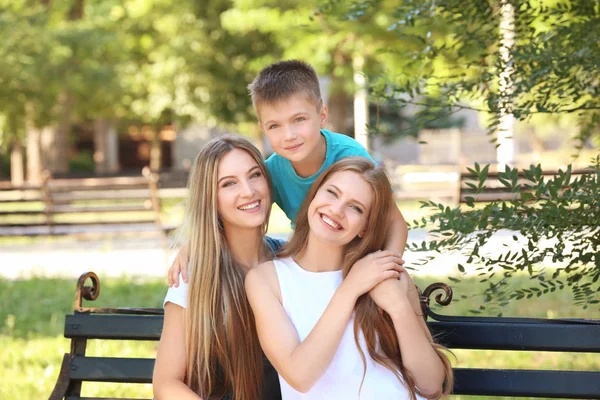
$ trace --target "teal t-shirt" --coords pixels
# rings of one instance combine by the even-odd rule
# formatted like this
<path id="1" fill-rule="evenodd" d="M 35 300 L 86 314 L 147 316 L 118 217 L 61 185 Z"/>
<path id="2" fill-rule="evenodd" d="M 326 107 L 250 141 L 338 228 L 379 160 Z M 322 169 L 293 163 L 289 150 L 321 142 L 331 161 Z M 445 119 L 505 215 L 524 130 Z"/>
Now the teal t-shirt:
<path id="1" fill-rule="evenodd" d="M 321 133 L 325 139 L 326 143 L 326 154 L 325 161 L 317 173 L 305 178 L 298 176 L 289 160 L 275 153 L 270 156 L 266 161 L 266 165 L 271 177 L 273 185 L 273 200 L 284 212 L 291 221 L 293 226 L 299 209 L 311 186 L 319 175 L 324 171 L 332 164 L 345 157 L 354 156 L 360 156 L 365 157 L 375 162 L 366 149 L 352 138 L 348 136 L 322 129 Z"/>

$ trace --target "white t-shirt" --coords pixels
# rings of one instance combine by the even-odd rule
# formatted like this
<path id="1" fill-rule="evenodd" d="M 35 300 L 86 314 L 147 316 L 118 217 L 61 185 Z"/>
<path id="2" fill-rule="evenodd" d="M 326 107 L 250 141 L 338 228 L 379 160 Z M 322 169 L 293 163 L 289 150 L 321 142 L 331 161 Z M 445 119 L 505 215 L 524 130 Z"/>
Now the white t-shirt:
<path id="1" fill-rule="evenodd" d="M 179 287 L 169 287 L 165 298 L 163 304 L 163 309 L 167 302 L 169 302 L 178 305 L 186 309 L 187 303 L 187 299 L 189 284 L 184 282 L 180 273 L 179 278 Z M 283 240 L 278 239 L 267 236 L 264 237 L 265 242 L 273 253 L 274 254 L 278 251 L 281 246 L 285 243 Z"/>
<path id="2" fill-rule="evenodd" d="M 184 282 L 182 278 L 181 274 L 179 274 L 179 287 L 169 287 L 163 303 L 163 308 L 167 302 L 170 302 L 185 308 L 187 307 L 187 300 L 188 290 L 189 284 Z"/>

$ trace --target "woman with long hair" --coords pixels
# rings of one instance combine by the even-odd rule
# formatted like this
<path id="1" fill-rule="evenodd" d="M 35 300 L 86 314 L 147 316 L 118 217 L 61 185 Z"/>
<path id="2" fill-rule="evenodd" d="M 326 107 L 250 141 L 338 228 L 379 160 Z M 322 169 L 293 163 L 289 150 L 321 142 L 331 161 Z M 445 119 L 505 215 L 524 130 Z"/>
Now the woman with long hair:
<path id="1" fill-rule="evenodd" d="M 399 268 L 393 254 L 383 250 L 390 206 L 394 206 L 390 183 L 383 169 L 363 158 L 351 157 L 337 162 L 321 174 L 310 190 L 297 217 L 295 231 L 276 259 L 261 264 L 246 275 L 246 291 L 255 317 L 258 335 L 263 350 L 279 374 L 283 399 L 396 399 L 437 398 L 450 392 L 453 382 L 451 366 L 441 347 L 435 344 L 423 319 L 415 287 L 406 271 Z"/>
<path id="2" fill-rule="evenodd" d="M 274 239 L 265 237 L 271 205 L 270 180 L 260 152 L 246 140 L 240 137 L 227 136 L 214 139 L 205 146 L 196 158 L 188 183 L 189 193 L 186 212 L 184 233 L 189 253 L 189 285 L 181 282 L 177 288 L 169 288 L 164 305 L 164 323 L 153 376 L 154 399 L 193 399 L 232 398 L 237 400 L 280 399 L 280 390 L 276 372 L 264 357 L 256 333 L 254 319 L 245 294 L 244 279 L 247 272 L 258 264 L 273 258 L 281 243 Z"/>

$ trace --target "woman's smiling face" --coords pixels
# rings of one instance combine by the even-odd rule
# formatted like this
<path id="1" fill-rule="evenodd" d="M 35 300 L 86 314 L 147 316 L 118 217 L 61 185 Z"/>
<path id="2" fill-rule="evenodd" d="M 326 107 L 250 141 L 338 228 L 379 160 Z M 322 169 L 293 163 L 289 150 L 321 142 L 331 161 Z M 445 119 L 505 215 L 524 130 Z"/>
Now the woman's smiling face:
<path id="1" fill-rule="evenodd" d="M 259 227 L 265 222 L 271 203 L 269 189 L 266 176 L 252 156 L 243 150 L 235 148 L 221 158 L 218 165 L 217 182 L 217 210 L 225 227 L 255 228 Z"/>
<path id="2" fill-rule="evenodd" d="M 328 179 L 323 184 L 318 190 L 308 209 L 308 220 L 312 233 L 320 240 L 341 245 L 345 245 L 351 241 L 357 236 L 362 236 L 370 212 L 374 196 L 372 187 L 357 173 L 350 171 L 341 171 L 334 174 Z"/>

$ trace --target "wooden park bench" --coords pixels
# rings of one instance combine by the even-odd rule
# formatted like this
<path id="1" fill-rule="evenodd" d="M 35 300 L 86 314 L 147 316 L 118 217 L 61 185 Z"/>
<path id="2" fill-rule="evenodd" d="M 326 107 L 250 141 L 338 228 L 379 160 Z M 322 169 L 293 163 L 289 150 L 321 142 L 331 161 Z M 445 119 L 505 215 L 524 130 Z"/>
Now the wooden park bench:
<path id="1" fill-rule="evenodd" d="M 41 185 L 37 187 L 0 187 L 0 203 L 14 205 L 8 209 L 0 209 L 0 236 L 43 236 L 66 235 L 89 236 L 110 234 L 151 232 L 165 238 L 165 232 L 169 228 L 163 226 L 160 216 L 160 199 L 158 193 L 158 175 L 145 168 L 140 176 L 128 176 L 54 179 L 46 172 Z"/>
<path id="2" fill-rule="evenodd" d="M 97 276 L 91 272 L 81 276 L 77 284 L 73 314 L 66 316 L 64 336 L 71 339 L 71 351 L 65 354 L 56 385 L 49 400 L 69 399 L 92 399 L 80 396 L 83 382 L 151 383 L 154 359 L 110 357 L 91 357 L 86 355 L 86 346 L 89 340 L 159 340 L 162 328 L 163 310 L 154 308 L 95 308 L 82 306 L 82 299 L 95 300 L 100 292 L 100 282 Z M 436 290 L 445 290 L 445 296 L 436 293 L 435 300 L 442 305 L 450 304 L 452 296 L 450 287 L 441 283 L 429 285 L 421 297 L 424 314 L 433 333 L 442 344 L 452 349 L 473 349 L 600 353 L 600 320 L 568 319 L 555 320 L 524 318 L 499 318 L 446 316 L 437 314 L 430 309 L 430 299 Z M 497 396 L 561 398 L 585 399 L 600 399 L 600 371 L 544 370 L 524 370 L 491 368 L 486 359 L 482 359 L 479 368 L 455 368 L 454 394 Z M 93 286 L 85 286 L 86 279 L 91 279 Z"/>

